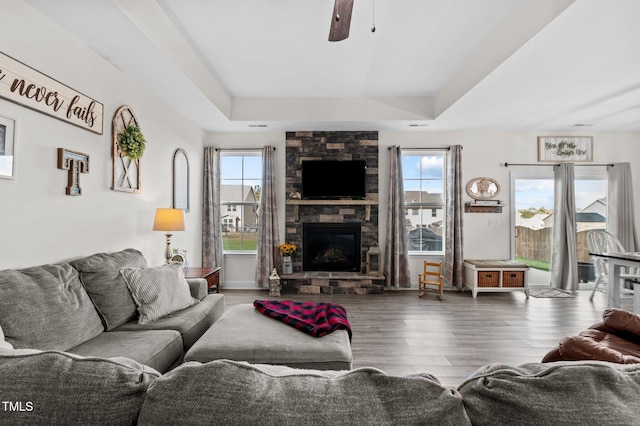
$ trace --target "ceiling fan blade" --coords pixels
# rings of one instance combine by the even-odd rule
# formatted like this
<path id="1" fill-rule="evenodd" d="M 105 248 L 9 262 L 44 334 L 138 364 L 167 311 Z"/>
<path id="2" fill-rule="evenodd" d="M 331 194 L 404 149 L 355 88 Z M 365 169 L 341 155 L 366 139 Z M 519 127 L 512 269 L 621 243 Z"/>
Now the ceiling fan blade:
<path id="1" fill-rule="evenodd" d="M 335 0 L 329 35 L 329 41 L 340 41 L 348 38 L 349 34 L 351 19 L 353 4 L 353 0 Z"/>

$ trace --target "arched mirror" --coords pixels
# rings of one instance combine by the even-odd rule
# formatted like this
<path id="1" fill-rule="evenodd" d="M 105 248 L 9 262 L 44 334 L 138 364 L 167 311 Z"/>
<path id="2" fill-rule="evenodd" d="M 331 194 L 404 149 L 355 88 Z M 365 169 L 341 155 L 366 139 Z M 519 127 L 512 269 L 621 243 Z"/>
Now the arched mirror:
<path id="1" fill-rule="evenodd" d="M 186 210 L 184 212 L 189 212 L 189 165 L 186 152 L 182 149 L 177 149 L 174 154 L 173 161 L 173 208 Z"/>
<path id="2" fill-rule="evenodd" d="M 492 178 L 484 177 L 479 177 L 470 180 L 466 186 L 466 191 L 468 195 L 472 198 L 480 200 L 487 199 L 491 199 L 495 197 L 499 194 L 500 190 L 500 186 L 498 182 Z"/>

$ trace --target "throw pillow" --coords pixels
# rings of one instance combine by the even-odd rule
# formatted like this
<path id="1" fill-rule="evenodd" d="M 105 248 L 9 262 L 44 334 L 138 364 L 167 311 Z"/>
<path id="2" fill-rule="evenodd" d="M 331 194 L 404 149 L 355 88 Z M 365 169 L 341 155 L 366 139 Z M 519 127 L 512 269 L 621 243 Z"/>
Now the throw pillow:
<path id="1" fill-rule="evenodd" d="M 106 330 L 111 330 L 135 318 L 137 314 L 136 305 L 120 273 L 121 268 L 141 268 L 147 266 L 147 262 L 140 251 L 133 249 L 126 249 L 115 253 L 98 253 L 73 262 L 71 263 L 79 272 L 80 279 L 96 307 Z"/>
<path id="2" fill-rule="evenodd" d="M 144 268 L 123 268 L 121 272 L 137 305 L 139 316 L 138 324 L 144 324 L 149 323 L 174 312 L 182 310 L 199 302 L 190 295 L 189 286 L 179 265 L 172 264 L 158 267 Z"/>
<path id="3" fill-rule="evenodd" d="M 44 265 L 18 270 L 0 270 L 0 320 L 6 340 L 16 348 L 31 348 L 45 350 L 50 349 L 66 351 L 102 333 L 104 329 L 94 306 L 79 279 L 77 271 L 70 264 Z"/>
<path id="4" fill-rule="evenodd" d="M 6 349 L 11 350 L 14 348 L 13 347 L 10 343 L 5 341 L 4 334 L 2 329 L 0 326 L 0 349 Z"/>

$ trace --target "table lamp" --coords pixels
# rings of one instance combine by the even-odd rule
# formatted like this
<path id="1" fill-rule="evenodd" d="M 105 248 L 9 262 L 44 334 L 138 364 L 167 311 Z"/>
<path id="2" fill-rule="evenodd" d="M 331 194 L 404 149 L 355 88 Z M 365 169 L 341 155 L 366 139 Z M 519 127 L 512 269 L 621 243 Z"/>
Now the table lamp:
<path id="1" fill-rule="evenodd" d="M 156 208 L 153 230 L 156 231 L 166 231 L 166 244 L 165 255 L 166 263 L 169 263 L 172 256 L 172 251 L 170 246 L 171 234 L 172 231 L 185 231 L 185 219 L 184 210 L 180 209 L 166 208 Z"/>

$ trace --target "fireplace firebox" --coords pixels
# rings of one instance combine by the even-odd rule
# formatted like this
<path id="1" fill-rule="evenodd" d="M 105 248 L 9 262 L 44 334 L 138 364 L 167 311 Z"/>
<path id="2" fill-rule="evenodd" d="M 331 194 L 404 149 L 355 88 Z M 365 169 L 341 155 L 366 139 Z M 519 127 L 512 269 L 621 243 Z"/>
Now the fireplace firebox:
<path id="1" fill-rule="evenodd" d="M 361 272 L 361 225 L 357 223 L 303 223 L 303 271 L 338 271 Z"/>

